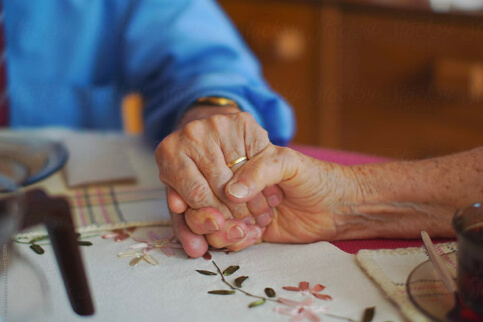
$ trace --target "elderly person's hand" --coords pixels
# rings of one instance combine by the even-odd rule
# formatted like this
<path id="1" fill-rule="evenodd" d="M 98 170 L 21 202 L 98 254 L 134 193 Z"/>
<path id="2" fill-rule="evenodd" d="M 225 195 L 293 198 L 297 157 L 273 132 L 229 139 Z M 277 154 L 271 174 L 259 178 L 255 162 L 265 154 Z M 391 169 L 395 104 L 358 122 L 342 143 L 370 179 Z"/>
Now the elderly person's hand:
<path id="1" fill-rule="evenodd" d="M 156 159 L 158 166 L 160 180 L 166 184 L 168 205 L 172 215 L 173 230 L 189 256 L 198 257 L 205 253 L 209 244 L 217 248 L 226 247 L 232 250 L 238 250 L 249 246 L 260 240 L 265 226 L 269 224 L 273 216 L 272 207 L 278 205 L 282 197 L 280 189 L 275 186 L 264 189 L 256 194 L 246 203 L 232 203 L 224 194 L 225 185 L 246 161 L 243 160 L 232 166 L 233 161 L 245 156 L 250 159 L 262 151 L 270 144 L 267 133 L 256 122 L 250 114 L 228 107 L 223 108 L 207 106 L 188 111 L 183 120 L 180 129 L 165 138 L 156 149 Z"/>
<path id="2" fill-rule="evenodd" d="M 264 233 L 263 240 L 272 242 L 295 243 L 308 243 L 323 240 L 335 240 L 338 235 L 337 221 L 334 215 L 342 201 L 350 202 L 358 192 L 358 187 L 348 183 L 353 174 L 341 166 L 316 160 L 301 154 L 291 149 L 269 145 L 260 153 L 251 159 L 236 173 L 225 188 L 227 197 L 234 202 L 245 202 L 267 185 L 277 184 L 283 191 L 283 201 L 275 209 L 275 217 Z"/>
<path id="3" fill-rule="evenodd" d="M 368 238 L 419 238 L 420 232 L 425 229 L 433 237 L 455 237 L 451 224 L 451 219 L 456 210 L 462 206 L 480 201 L 483 195 L 483 171 L 481 165 L 483 154 L 483 147 L 444 157 L 414 161 L 401 161 L 351 166 L 344 166 L 313 159 L 290 149 L 269 145 L 237 171 L 225 188 L 226 195 L 233 202 L 246 202 L 266 187 L 275 184 L 282 189 L 283 194 L 282 202 L 275 208 L 273 221 L 267 227 L 263 237 L 264 241 L 290 243 L 308 243 L 323 240 L 363 239 Z"/>

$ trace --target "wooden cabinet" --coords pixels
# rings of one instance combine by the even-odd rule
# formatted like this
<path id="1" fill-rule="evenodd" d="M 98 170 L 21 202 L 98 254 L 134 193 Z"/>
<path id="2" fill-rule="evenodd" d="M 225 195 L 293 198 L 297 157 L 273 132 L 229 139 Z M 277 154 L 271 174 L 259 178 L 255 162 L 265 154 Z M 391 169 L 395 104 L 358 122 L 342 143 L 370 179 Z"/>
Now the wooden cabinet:
<path id="1" fill-rule="evenodd" d="M 268 82 L 292 104 L 296 113 L 298 128 L 294 142 L 402 158 L 416 158 L 445 154 L 483 145 L 483 12 L 458 12 L 436 13 L 430 10 L 425 0 L 417 1 L 404 0 L 386 1 L 384 5 L 367 0 L 324 1 L 282 0 L 222 0 L 221 3 L 261 62 Z"/>

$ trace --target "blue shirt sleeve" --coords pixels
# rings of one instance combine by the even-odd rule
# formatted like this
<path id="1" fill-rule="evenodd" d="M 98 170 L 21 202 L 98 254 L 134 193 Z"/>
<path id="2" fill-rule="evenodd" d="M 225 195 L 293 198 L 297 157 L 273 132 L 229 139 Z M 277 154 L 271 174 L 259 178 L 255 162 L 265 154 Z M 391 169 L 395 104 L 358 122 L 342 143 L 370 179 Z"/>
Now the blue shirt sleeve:
<path id="1" fill-rule="evenodd" d="M 213 0 L 148 0 L 137 2 L 133 7 L 126 28 L 124 47 L 124 72 L 129 87 L 140 91 L 145 99 L 145 128 L 148 136 L 158 141 L 173 131 L 186 110 L 197 98 L 207 96 L 222 96 L 232 99 L 238 103 L 242 110 L 250 112 L 261 126 L 267 130 L 272 143 L 279 145 L 286 145 L 294 134 L 294 115 L 288 104 L 279 96 L 270 89 L 263 79 L 258 63 L 243 42 L 230 22 Z"/>

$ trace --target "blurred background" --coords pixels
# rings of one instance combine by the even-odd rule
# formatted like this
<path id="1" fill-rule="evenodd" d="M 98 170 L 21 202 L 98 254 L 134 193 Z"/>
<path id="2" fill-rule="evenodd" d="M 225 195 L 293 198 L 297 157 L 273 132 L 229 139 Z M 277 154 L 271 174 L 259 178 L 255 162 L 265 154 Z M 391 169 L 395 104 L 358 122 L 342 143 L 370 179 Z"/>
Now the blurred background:
<path id="1" fill-rule="evenodd" d="M 231 18 L 248 44 L 261 61 L 264 74 L 271 86 L 288 100 L 294 108 L 297 119 L 297 132 L 294 143 L 320 146 L 406 159 L 430 157 L 472 148 L 483 144 L 483 0 L 219 0 L 220 4 Z"/>

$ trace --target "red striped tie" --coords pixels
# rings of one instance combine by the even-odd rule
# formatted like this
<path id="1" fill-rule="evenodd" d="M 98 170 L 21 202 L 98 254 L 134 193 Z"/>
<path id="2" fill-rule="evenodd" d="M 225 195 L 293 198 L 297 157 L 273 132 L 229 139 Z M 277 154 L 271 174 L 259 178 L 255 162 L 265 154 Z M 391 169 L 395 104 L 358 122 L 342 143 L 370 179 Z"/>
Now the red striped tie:
<path id="1" fill-rule="evenodd" d="M 6 62 L 5 47 L 5 40 L 3 24 L 4 24 L 4 17 L 3 8 L 0 1 L 0 126 L 7 126 L 9 122 L 7 92 Z"/>

